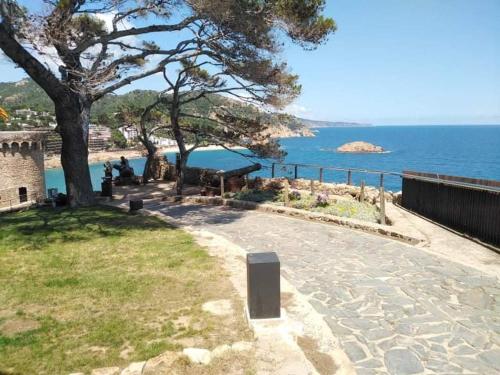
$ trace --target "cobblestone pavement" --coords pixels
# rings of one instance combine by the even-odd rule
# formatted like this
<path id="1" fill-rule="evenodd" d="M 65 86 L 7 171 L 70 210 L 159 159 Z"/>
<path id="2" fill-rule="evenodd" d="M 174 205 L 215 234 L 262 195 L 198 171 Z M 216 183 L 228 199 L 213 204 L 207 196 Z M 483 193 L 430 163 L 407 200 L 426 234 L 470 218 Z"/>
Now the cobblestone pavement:
<path id="1" fill-rule="evenodd" d="M 477 374 L 500 374 L 500 285 L 498 279 L 399 242 L 343 228 L 250 211 L 238 211 L 225 208 L 193 205 L 146 204 L 146 208 L 161 212 L 176 219 L 179 223 L 191 226 L 199 226 L 222 236 L 251 252 L 276 250 L 282 263 L 282 273 L 300 292 L 306 295 L 316 310 L 321 313 L 354 365 L 358 374 L 472 373 Z"/>

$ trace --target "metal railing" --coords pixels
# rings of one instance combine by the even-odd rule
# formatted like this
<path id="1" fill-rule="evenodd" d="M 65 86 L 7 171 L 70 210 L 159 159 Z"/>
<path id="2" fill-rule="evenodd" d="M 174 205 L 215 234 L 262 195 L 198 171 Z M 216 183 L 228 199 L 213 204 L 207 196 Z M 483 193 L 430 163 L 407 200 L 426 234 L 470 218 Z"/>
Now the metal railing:
<path id="1" fill-rule="evenodd" d="M 271 168 L 271 177 L 275 178 L 277 174 L 277 167 L 293 167 L 293 179 L 299 179 L 299 168 L 304 168 L 317 170 L 318 181 L 322 184 L 325 180 L 325 172 L 327 171 L 346 172 L 346 177 L 345 181 L 349 185 L 353 185 L 353 173 L 370 174 L 379 175 L 379 186 L 384 188 L 384 182 L 385 176 L 391 176 L 402 177 L 402 173 L 380 170 L 375 170 L 360 168 L 341 167 L 329 166 L 324 166 L 312 164 L 288 163 L 272 163 Z"/>
<path id="2" fill-rule="evenodd" d="M 403 177 L 403 190 L 401 206 L 454 230 L 500 248 L 500 181 L 472 179 L 470 178 L 405 171 Z"/>

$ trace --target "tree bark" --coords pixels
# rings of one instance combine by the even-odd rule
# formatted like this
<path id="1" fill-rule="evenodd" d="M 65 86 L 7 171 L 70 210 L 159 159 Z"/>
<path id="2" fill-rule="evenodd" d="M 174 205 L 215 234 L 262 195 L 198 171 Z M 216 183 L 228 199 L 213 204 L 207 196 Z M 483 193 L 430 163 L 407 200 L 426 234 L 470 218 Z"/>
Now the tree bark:
<path id="1" fill-rule="evenodd" d="M 184 182 L 185 169 L 186 169 L 189 153 L 187 152 L 180 152 L 180 159 L 179 168 L 176 168 L 176 194 L 178 195 L 182 195 Z"/>
<path id="2" fill-rule="evenodd" d="M 59 134 L 60 133 L 62 139 L 61 162 L 64 172 L 68 201 L 71 207 L 88 206 L 95 203 L 95 197 L 93 191 L 88 162 L 88 137 L 91 102 L 80 98 L 77 94 L 69 93 L 64 100 L 60 100 L 54 101 Z"/>
<path id="3" fill-rule="evenodd" d="M 143 141 L 143 145 L 146 147 L 147 151 L 147 157 L 143 172 L 143 179 L 144 183 L 147 183 L 152 177 L 153 179 L 156 171 L 155 168 L 155 158 L 157 158 L 157 147 L 153 145 L 149 140 L 147 143 Z"/>

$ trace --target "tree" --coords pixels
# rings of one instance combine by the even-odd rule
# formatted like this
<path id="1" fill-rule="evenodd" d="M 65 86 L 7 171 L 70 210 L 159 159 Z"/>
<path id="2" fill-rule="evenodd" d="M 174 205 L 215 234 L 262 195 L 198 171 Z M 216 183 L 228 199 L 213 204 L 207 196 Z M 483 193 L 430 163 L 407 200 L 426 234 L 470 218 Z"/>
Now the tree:
<path id="1" fill-rule="evenodd" d="M 125 103 L 116 115 L 119 121 L 127 127 L 132 127 L 136 129 L 138 134 L 138 139 L 146 150 L 147 153 L 146 160 L 143 172 L 143 181 L 148 182 L 155 174 L 154 165 L 155 167 L 155 159 L 161 156 L 157 154 L 158 150 L 151 137 L 158 131 L 166 128 L 162 113 L 154 109 L 159 104 L 157 100 L 145 108 L 142 107 L 134 103 Z"/>
<path id="2" fill-rule="evenodd" d="M 1 107 L 0 108 L 0 122 L 2 123 L 7 122 L 9 117 L 7 112 Z"/>
<path id="3" fill-rule="evenodd" d="M 127 147 L 127 141 L 123 134 L 117 129 L 112 129 L 111 132 L 111 139 L 114 147 L 122 148 L 123 149 Z"/>
<path id="4" fill-rule="evenodd" d="M 72 206 L 93 204 L 94 199 L 88 165 L 88 127 L 92 104 L 104 96 L 137 80 L 163 71 L 166 66 L 190 58 L 210 56 L 215 52 L 231 57 L 231 69 L 236 78 L 246 79 L 248 74 L 242 67 L 257 69 L 264 64 L 271 64 L 281 44 L 278 33 L 287 34 L 291 40 L 307 47 L 319 44 L 335 27 L 333 20 L 321 16 L 324 0 L 95 0 L 44 0 L 43 13 L 35 14 L 19 6 L 15 0 L 0 0 L 0 47 L 9 58 L 24 70 L 48 95 L 54 103 L 58 130 L 62 138 L 61 162 L 64 170 L 67 193 Z M 179 41 L 165 48 L 145 39 L 150 33 L 177 33 Z M 41 62 L 44 57 L 52 57 L 60 76 L 56 77 L 55 68 Z M 104 15 L 111 19 L 111 25 L 107 28 Z M 286 66 L 273 64 L 277 70 L 284 70 Z M 249 59 L 256 61 L 252 66 L 244 63 Z M 218 63 L 224 66 L 225 60 Z M 147 60 L 154 57 L 154 62 Z"/>

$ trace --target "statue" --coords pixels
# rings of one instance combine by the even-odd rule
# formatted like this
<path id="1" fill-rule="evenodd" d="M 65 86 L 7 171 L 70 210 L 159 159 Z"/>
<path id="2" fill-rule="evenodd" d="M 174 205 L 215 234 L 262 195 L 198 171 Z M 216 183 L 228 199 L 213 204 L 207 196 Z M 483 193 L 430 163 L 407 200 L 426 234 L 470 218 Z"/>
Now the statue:
<path id="1" fill-rule="evenodd" d="M 119 176 L 120 178 L 133 177 L 134 175 L 134 171 L 132 167 L 130 167 L 128 159 L 127 159 L 123 156 L 121 156 L 120 161 L 121 159 L 120 164 L 115 164 L 114 163 L 113 168 L 118 170 L 119 172 Z"/>
<path id="2" fill-rule="evenodd" d="M 104 172 L 105 178 L 111 178 L 113 177 L 113 173 L 112 172 L 113 168 L 112 164 L 108 161 L 103 165 L 104 167 Z"/>

